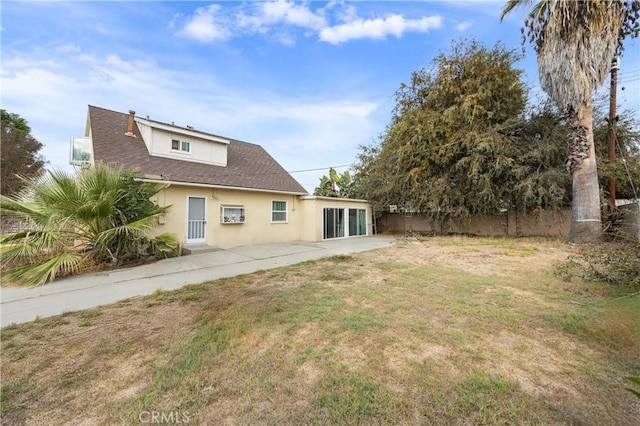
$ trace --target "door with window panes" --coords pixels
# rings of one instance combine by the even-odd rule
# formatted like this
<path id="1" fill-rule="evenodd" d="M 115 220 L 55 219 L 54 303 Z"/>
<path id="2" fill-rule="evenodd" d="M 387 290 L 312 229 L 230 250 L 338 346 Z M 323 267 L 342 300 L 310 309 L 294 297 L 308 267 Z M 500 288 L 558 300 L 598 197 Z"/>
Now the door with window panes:
<path id="1" fill-rule="evenodd" d="M 189 196 L 187 202 L 187 222 L 186 243 L 190 244 L 206 242 L 206 198 L 202 197 L 193 197 Z"/>

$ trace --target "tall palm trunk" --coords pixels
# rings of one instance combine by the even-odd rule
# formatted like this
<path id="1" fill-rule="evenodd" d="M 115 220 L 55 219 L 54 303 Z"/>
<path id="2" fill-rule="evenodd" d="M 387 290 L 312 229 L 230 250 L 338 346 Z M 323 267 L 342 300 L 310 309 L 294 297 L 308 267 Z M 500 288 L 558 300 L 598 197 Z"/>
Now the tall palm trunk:
<path id="1" fill-rule="evenodd" d="M 568 168 L 572 175 L 572 218 L 569 238 L 571 242 L 580 243 L 598 242 L 602 240 L 602 233 L 599 186 L 596 162 L 592 120 L 592 107 L 583 108 L 581 119 L 576 113 L 571 117 L 573 131 L 570 136 L 569 143 L 569 151 L 567 163 Z"/>
<path id="2" fill-rule="evenodd" d="M 622 47 L 622 42 L 626 36 L 637 36 L 640 32 L 637 25 L 640 20 L 640 0 L 594 0 L 584 1 L 562 0 L 508 0 L 502 12 L 502 18 L 518 6 L 531 6 L 522 31 L 533 44 L 538 57 L 539 76 L 542 89 L 556 102 L 562 111 L 568 110 L 574 114 L 571 120 L 573 131 L 570 137 L 567 165 L 572 177 L 572 223 L 569 237 L 573 243 L 596 242 L 602 239 L 598 182 L 592 124 L 592 97 L 594 89 L 601 85 L 607 77 L 612 58 Z"/>

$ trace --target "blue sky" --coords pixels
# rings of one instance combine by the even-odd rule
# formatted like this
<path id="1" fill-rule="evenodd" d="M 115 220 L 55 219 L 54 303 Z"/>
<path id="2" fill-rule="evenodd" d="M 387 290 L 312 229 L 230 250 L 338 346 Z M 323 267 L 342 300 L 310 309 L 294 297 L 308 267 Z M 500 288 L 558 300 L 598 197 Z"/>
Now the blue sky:
<path id="1" fill-rule="evenodd" d="M 525 11 L 516 11 L 501 23 L 499 17 L 504 1 L 324 1 L 296 2 L 283 0 L 274 2 L 236 1 L 200 2 L 185 1 L 165 2 L 138 1 L 132 2 L 1 2 L 1 107 L 28 120 L 34 136 L 46 146 L 42 152 L 52 167 L 68 167 L 70 137 L 83 135 L 88 104 L 124 112 L 134 108 L 138 115 L 260 144 L 311 193 L 329 166 L 338 166 L 340 172 L 356 160 L 359 146 L 373 144 L 389 122 L 396 89 L 410 78 L 411 71 L 427 66 L 441 50 L 447 50 L 453 41 L 472 37 L 491 47 L 500 40 L 507 48 L 520 49 L 520 28 Z M 629 42 L 621 63 L 619 102 L 628 110 L 640 111 L 640 42 Z M 519 65 L 525 72 L 524 80 L 537 90 L 537 68 L 533 52 L 527 45 L 526 56 Z"/>

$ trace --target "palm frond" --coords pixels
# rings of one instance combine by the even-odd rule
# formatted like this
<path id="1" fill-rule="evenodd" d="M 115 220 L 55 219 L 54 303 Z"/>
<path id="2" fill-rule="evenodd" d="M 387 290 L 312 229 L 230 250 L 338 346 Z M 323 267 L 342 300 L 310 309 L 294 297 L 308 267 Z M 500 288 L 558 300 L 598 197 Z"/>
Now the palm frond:
<path id="1" fill-rule="evenodd" d="M 29 201 L 24 201 L 4 196 L 0 196 L 0 212 L 4 215 L 10 216 L 22 221 L 35 224 L 41 224 L 45 223 L 49 220 L 50 216 L 39 209 L 37 205 Z"/>
<path id="2" fill-rule="evenodd" d="M 2 278 L 11 281 L 15 281 L 21 284 L 39 286 L 53 280 L 60 275 L 69 275 L 75 273 L 80 269 L 84 262 L 84 257 L 79 254 L 64 252 L 35 264 L 22 266 L 4 273 Z"/>
<path id="3" fill-rule="evenodd" d="M 97 165 L 73 175 L 65 171 L 53 169 L 45 176 L 27 181 L 26 190 L 17 197 L 0 197 L 0 209 L 3 214 L 10 214 L 26 222 L 31 229 L 0 236 L 0 254 L 5 267 L 19 266 L 10 273 L 21 281 L 41 284 L 61 274 L 76 272 L 82 263 L 79 259 L 94 257 L 99 260 L 124 258 L 131 259 L 145 255 L 151 245 L 152 229 L 157 223 L 158 216 L 166 213 L 170 207 L 159 207 L 148 199 L 167 186 L 162 184 L 139 184 L 135 182 L 135 172 L 124 173 L 122 168 Z M 169 245 L 159 240 L 158 245 Z"/>
<path id="4" fill-rule="evenodd" d="M 5 235 L 0 242 L 0 256 L 3 262 L 27 262 L 31 263 L 40 259 L 45 256 L 61 252 L 67 247 L 72 246 L 72 239 L 66 235 L 55 230 L 44 231 L 42 230 L 28 230 Z"/>
<path id="5" fill-rule="evenodd" d="M 126 237 L 139 238 L 150 237 L 150 232 L 154 227 L 156 223 L 155 216 L 149 216 L 136 221 L 102 231 L 98 236 L 96 240 L 96 244 L 108 244 L 121 238 L 128 238 Z"/>

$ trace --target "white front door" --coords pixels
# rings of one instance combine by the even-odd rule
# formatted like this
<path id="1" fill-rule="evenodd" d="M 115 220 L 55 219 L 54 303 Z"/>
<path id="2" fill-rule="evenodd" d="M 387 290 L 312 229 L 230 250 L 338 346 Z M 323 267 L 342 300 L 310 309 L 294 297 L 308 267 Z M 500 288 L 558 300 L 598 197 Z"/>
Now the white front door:
<path id="1" fill-rule="evenodd" d="M 206 197 L 187 197 L 187 219 L 186 244 L 202 243 L 206 242 Z"/>

